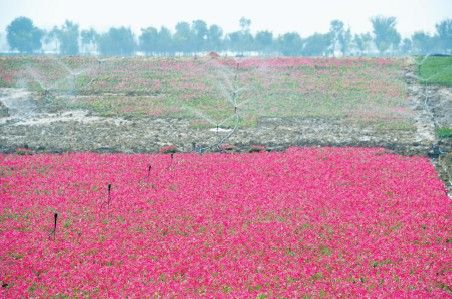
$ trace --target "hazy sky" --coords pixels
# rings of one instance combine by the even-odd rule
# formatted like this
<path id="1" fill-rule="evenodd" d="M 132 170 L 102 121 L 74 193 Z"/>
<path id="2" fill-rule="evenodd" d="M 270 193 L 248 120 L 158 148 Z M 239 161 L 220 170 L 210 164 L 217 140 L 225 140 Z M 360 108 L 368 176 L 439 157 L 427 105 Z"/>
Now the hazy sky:
<path id="1" fill-rule="evenodd" d="M 107 0 L 0 0 L 0 31 L 6 30 L 6 26 L 17 16 L 26 16 L 32 19 L 37 26 L 47 28 L 57 25 L 61 25 L 66 18 L 79 23 L 81 28 L 93 27 L 100 31 L 104 31 L 110 27 L 122 25 L 130 27 L 138 34 L 141 28 L 149 26 L 159 27 L 163 24 L 173 30 L 175 25 L 179 21 L 191 21 L 197 19 L 203 19 L 209 24 L 218 24 L 227 32 L 239 30 L 238 21 L 242 15 L 252 20 L 251 28 L 253 32 L 259 30 L 268 29 L 277 34 L 290 31 L 298 31 L 303 37 L 316 32 L 327 32 L 331 19 L 339 19 L 351 27 L 353 32 L 362 32 L 371 31 L 370 17 L 376 15 L 396 16 L 398 20 L 397 28 L 404 36 L 411 35 L 414 31 L 422 30 L 434 33 L 436 23 L 443 19 L 452 18 L 452 0 L 314 0 L 310 1 L 270 0 L 255 1 L 237 0 L 225 0 L 221 1 L 207 0 L 162 0 L 158 1 L 132 0 L 123 1 Z"/>

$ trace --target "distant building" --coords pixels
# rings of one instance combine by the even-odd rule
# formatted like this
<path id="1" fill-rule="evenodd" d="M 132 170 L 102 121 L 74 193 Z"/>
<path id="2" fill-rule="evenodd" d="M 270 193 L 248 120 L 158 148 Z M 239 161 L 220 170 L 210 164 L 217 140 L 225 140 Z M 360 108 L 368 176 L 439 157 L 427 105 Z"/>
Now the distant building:
<path id="1" fill-rule="evenodd" d="M 209 53 L 208 56 L 212 59 L 216 59 L 220 58 L 220 55 L 216 52 L 213 51 Z"/>

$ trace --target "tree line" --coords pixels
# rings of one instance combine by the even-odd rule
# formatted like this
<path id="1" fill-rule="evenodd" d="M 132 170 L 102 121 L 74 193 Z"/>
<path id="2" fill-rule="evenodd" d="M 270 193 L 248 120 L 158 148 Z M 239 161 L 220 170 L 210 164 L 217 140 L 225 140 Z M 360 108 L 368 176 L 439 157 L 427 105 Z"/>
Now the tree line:
<path id="1" fill-rule="evenodd" d="M 64 55 L 97 54 L 108 56 L 131 56 L 139 52 L 145 55 L 194 55 L 211 51 L 220 52 L 228 51 L 238 55 L 247 55 L 252 53 L 262 55 L 307 56 L 340 56 L 387 55 L 403 55 L 437 53 L 452 54 L 452 19 L 446 19 L 436 24 L 436 31 L 433 35 L 419 30 L 410 37 L 402 38 L 396 27 L 397 21 L 396 17 L 375 16 L 370 19 L 373 28 L 372 32 L 352 34 L 351 30 L 340 20 L 331 20 L 329 31 L 325 33 L 316 33 L 304 38 L 296 32 L 289 32 L 276 36 L 270 31 L 259 31 L 254 34 L 250 32 L 251 20 L 243 17 L 239 20 L 240 30 L 225 34 L 222 28 L 216 24 L 208 25 L 203 19 L 190 22 L 178 22 L 173 33 L 168 27 L 157 28 L 153 27 L 142 28 L 138 37 L 127 27 L 112 27 L 106 32 L 100 33 L 92 28 L 81 30 L 78 24 L 67 20 L 62 26 L 54 26 L 50 31 L 36 27 L 31 19 L 21 16 L 13 20 L 7 27 L 7 41 L 11 50 L 21 53 L 42 53 L 44 48 L 51 48 L 52 52 Z"/>

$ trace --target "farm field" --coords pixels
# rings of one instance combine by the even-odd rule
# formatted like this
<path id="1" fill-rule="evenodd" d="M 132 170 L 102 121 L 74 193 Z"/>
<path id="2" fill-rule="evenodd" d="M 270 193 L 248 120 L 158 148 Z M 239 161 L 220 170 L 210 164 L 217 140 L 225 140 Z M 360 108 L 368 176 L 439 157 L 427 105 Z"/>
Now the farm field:
<path id="1" fill-rule="evenodd" d="M 418 74 L 422 83 L 427 84 L 437 84 L 452 87 L 452 57 L 420 57 L 417 59 L 418 67 Z"/>
<path id="2" fill-rule="evenodd" d="M 36 92 L 49 91 L 44 98 L 53 110 L 84 109 L 102 116 L 117 117 L 179 117 L 191 119 L 192 127 L 231 126 L 235 123 L 232 117 L 236 106 L 240 110 L 240 126 L 255 126 L 261 117 L 290 117 L 336 119 L 343 119 L 350 123 L 357 123 L 368 125 L 369 121 L 381 126 L 405 130 L 413 128 L 412 114 L 407 99 L 403 71 L 405 62 L 401 59 L 386 59 L 347 58 L 341 59 L 302 58 L 228 58 L 212 59 L 208 57 L 188 58 L 112 58 L 100 59 L 85 57 L 62 58 L 55 57 L 11 58 L 0 58 L 0 87 L 23 87 Z"/>
<path id="3" fill-rule="evenodd" d="M 407 82 L 407 74 L 420 75 L 411 67 L 414 62 L 407 59 L 375 58 L 306 58 L 260 57 L 239 58 L 225 57 L 215 59 L 208 57 L 155 57 L 113 58 L 37 56 L 31 57 L 0 57 L 0 118 L 0 151 L 10 153 L 25 146 L 36 152 L 56 152 L 81 151 L 143 153 L 154 152 L 166 145 L 175 145 L 184 153 L 199 148 L 209 151 L 218 151 L 218 144 L 228 142 L 243 152 L 255 143 L 279 150 L 295 145 L 351 146 L 384 147 L 406 154 L 425 154 L 430 151 L 435 135 L 444 136 L 448 125 L 447 113 L 441 126 L 444 130 L 436 132 L 429 113 L 424 113 L 423 98 L 420 94 L 424 85 Z"/>
<path id="4" fill-rule="evenodd" d="M 450 204 L 443 185 L 428 159 L 421 157 L 406 157 L 388 153 L 384 149 L 342 148 L 291 148 L 284 152 L 241 154 L 114 154 L 70 153 L 59 155 L 0 155 L 0 276 L 2 297 L 102 297 L 181 296 L 281 298 L 286 297 L 431 297 L 442 298 L 450 296 L 452 279 L 450 271 Z M 58 215 L 54 233 L 54 212 Z"/>
<path id="5" fill-rule="evenodd" d="M 449 203 L 451 159 L 451 90 L 447 82 L 450 66 L 447 56 L 421 59 L 355 58 L 219 58 L 202 57 L 178 58 L 36 57 L 0 57 L 0 297 L 140 297 L 147 296 L 286 298 L 349 297 L 446 297 L 451 295 Z M 174 155 L 158 153 L 162 148 L 177 151 Z"/>

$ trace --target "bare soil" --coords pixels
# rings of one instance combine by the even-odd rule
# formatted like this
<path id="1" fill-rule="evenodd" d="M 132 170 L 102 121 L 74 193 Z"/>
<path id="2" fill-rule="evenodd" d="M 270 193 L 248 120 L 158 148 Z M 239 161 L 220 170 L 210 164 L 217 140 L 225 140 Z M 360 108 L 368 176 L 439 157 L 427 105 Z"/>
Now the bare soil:
<path id="1" fill-rule="evenodd" d="M 51 113 L 41 110 L 39 96 L 22 90 L 2 89 L 0 94 L 4 96 L 0 99 L 8 108 L 10 116 L 0 118 L 0 152 L 14 152 L 16 148 L 27 146 L 34 151 L 42 152 L 89 151 L 112 152 L 156 152 L 164 145 L 176 145 L 180 151 L 192 151 L 194 142 L 199 147 L 208 147 L 212 151 L 218 150 L 217 144 L 232 130 L 209 128 L 192 128 L 190 119 L 180 118 L 142 118 L 126 119 L 96 116 L 84 111 L 79 110 Z M 434 128 L 421 121 L 417 132 L 409 130 L 384 130 L 377 124 L 365 126 L 359 124 L 355 125 L 338 119 L 290 118 L 260 118 L 256 127 L 238 128 L 225 143 L 234 144 L 238 151 L 246 151 L 253 145 L 264 145 L 271 150 L 281 150 L 293 145 L 304 146 L 354 146 L 383 147 L 405 154 L 427 154 L 434 140 Z"/>

